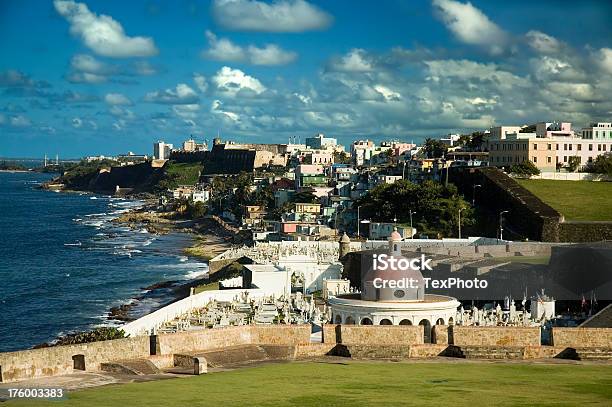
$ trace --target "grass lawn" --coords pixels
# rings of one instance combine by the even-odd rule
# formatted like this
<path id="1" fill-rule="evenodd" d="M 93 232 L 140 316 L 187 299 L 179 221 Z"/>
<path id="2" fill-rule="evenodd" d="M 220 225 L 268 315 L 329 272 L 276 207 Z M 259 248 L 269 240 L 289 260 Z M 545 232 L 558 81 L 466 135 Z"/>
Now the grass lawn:
<path id="1" fill-rule="evenodd" d="M 197 294 L 204 291 L 219 290 L 219 282 L 215 282 L 207 284 L 201 285 L 195 287 L 195 294 Z"/>
<path id="2" fill-rule="evenodd" d="M 165 170 L 167 174 L 172 176 L 176 175 L 177 177 L 176 182 L 180 185 L 194 185 L 198 182 L 200 173 L 203 167 L 200 163 L 179 163 L 169 162 L 166 167 Z"/>
<path id="3" fill-rule="evenodd" d="M 612 398 L 612 368 L 608 365 L 588 365 L 501 363 L 424 363 L 360 362 L 348 361 L 336 364 L 307 362 L 263 365 L 255 367 L 177 379 L 107 386 L 70 393 L 65 402 L 29 402 L 29 405 L 65 406 L 218 406 L 304 406 L 308 407 L 353 406 L 395 406 L 418 405 L 441 406 L 492 406 L 525 405 L 551 406 L 610 405 Z M 10 403 L 6 405 L 25 405 L 21 403 Z"/>
<path id="4" fill-rule="evenodd" d="M 517 182 L 540 198 L 542 200 L 563 214 L 567 220 L 588 221 L 612 221 L 612 182 L 571 181 L 551 180 L 524 180 L 518 179 Z"/>

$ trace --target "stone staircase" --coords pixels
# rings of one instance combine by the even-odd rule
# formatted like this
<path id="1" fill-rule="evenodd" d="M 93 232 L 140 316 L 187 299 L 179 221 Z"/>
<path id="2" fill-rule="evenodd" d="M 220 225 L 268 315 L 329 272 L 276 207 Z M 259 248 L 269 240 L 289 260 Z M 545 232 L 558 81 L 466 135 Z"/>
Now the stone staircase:
<path id="1" fill-rule="evenodd" d="M 289 360 L 294 358 L 295 354 L 295 346 L 265 345 L 245 345 L 243 346 L 235 346 L 222 349 L 200 352 L 194 355 L 205 358 L 208 364 L 211 368 L 271 360 Z"/>
<path id="2" fill-rule="evenodd" d="M 569 348 L 563 353 L 563 358 L 588 361 L 593 360 L 612 360 L 612 348 L 604 347 L 590 347 L 588 348 Z"/>
<path id="3" fill-rule="evenodd" d="M 458 350 L 457 356 L 468 359 L 523 359 L 523 348 L 521 347 L 488 346 L 460 346 Z"/>
<path id="4" fill-rule="evenodd" d="M 160 370 L 150 361 L 146 359 L 133 359 L 129 360 L 122 360 L 111 362 L 101 364 L 101 371 L 131 375 L 148 375 L 160 373 Z"/>
<path id="5" fill-rule="evenodd" d="M 334 349 L 334 355 L 337 356 L 348 357 L 356 359 L 408 359 L 410 356 L 410 346 L 404 345 L 367 345 L 345 344 L 338 344 Z"/>

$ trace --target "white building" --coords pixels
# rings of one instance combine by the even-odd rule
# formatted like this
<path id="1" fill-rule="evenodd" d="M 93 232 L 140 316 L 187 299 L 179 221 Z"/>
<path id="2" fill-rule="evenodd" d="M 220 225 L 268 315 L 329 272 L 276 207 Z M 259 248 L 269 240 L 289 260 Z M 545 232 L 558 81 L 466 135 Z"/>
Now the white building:
<path id="1" fill-rule="evenodd" d="M 351 158 L 354 164 L 358 166 L 361 166 L 369 162 L 374 153 L 375 149 L 374 143 L 369 140 L 359 140 L 352 143 L 351 148 Z"/>
<path id="2" fill-rule="evenodd" d="M 322 134 L 318 134 L 313 137 L 308 137 L 305 142 L 307 147 L 314 150 L 321 149 L 335 148 L 337 145 L 337 139 L 328 137 L 326 137 Z"/>
<path id="3" fill-rule="evenodd" d="M 461 136 L 458 134 L 448 134 L 447 136 L 440 138 L 441 142 L 449 147 L 455 147 L 456 144 L 459 140 Z"/>
<path id="4" fill-rule="evenodd" d="M 191 198 L 193 202 L 207 202 L 210 198 L 210 191 L 206 190 L 196 190 L 191 194 Z"/>
<path id="5" fill-rule="evenodd" d="M 163 141 L 159 141 L 155 143 L 154 144 L 154 158 L 157 159 L 169 159 L 171 153 L 173 149 L 173 145 L 171 144 L 166 143 Z"/>
<path id="6" fill-rule="evenodd" d="M 607 123 L 600 122 L 596 123 L 592 123 L 589 127 L 582 128 L 581 135 L 583 139 L 604 140 L 612 140 L 612 123 Z"/>

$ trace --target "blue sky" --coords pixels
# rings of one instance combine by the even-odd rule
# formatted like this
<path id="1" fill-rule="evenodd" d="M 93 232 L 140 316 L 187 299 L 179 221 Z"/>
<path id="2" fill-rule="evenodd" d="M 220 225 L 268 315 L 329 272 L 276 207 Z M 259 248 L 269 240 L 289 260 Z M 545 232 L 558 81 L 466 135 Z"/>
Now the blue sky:
<path id="1" fill-rule="evenodd" d="M 70 157 L 128 152 L 150 153 L 152 143 L 158 139 L 178 143 L 190 136 L 210 140 L 219 132 L 223 138 L 257 142 L 285 142 L 292 136 L 304 137 L 321 131 L 346 143 L 357 138 L 414 140 L 456 132 L 466 132 L 499 124 L 522 124 L 542 120 L 569 120 L 578 128 L 593 120 L 612 121 L 612 3 L 601 1 L 516 1 L 510 2 L 441 0 L 319 1 L 292 0 L 136 1 L 82 1 L 0 0 L 0 156 L 40 156 L 46 153 Z"/>

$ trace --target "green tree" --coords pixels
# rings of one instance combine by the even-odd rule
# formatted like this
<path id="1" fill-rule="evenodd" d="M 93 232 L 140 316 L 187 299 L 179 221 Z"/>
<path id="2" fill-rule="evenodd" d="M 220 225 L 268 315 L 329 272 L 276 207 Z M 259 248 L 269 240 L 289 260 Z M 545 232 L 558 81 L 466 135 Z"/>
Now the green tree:
<path id="1" fill-rule="evenodd" d="M 413 224 L 420 232 L 436 236 L 456 236 L 459 217 L 459 209 L 462 208 L 461 217 L 461 225 L 466 226 L 474 224 L 474 211 L 458 192 L 455 186 L 450 183 L 447 188 L 442 184 L 432 181 L 427 181 L 421 184 L 414 184 L 404 179 L 391 184 L 381 184 L 371 190 L 368 194 L 356 201 L 355 206 L 360 206 L 360 218 L 388 222 L 395 218 L 401 223 L 409 223 L 411 210 L 413 214 Z"/>
<path id="2" fill-rule="evenodd" d="M 345 152 L 341 151 L 336 151 L 333 153 L 334 163 L 345 164 L 350 164 L 351 162 L 351 158 L 349 154 Z"/>
<path id="3" fill-rule="evenodd" d="M 424 144 L 423 150 L 425 154 L 426 154 L 428 158 L 440 158 L 444 156 L 448 150 L 448 146 L 439 140 L 428 138 Z"/>
<path id="4" fill-rule="evenodd" d="M 299 192 L 296 192 L 291 198 L 291 202 L 296 203 L 314 203 L 319 202 L 317 198 L 311 190 L 303 190 Z"/>
<path id="5" fill-rule="evenodd" d="M 567 169 L 571 172 L 575 172 L 578 168 L 580 165 L 580 158 L 577 156 L 570 156 L 568 159 Z"/>
<path id="6" fill-rule="evenodd" d="M 591 162 L 587 164 L 586 169 L 587 172 L 597 173 L 611 175 L 612 177 L 612 153 L 608 153 L 599 156 Z"/>
<path id="7" fill-rule="evenodd" d="M 528 160 L 515 164 L 510 167 L 508 171 L 510 173 L 520 177 L 527 177 L 540 174 L 540 170 L 535 166 L 535 164 Z"/>
<path id="8" fill-rule="evenodd" d="M 205 216 L 207 212 L 207 207 L 205 203 L 203 202 L 197 202 L 189 201 L 187 208 L 187 210 L 189 218 L 193 219 L 197 219 L 201 218 Z"/>

